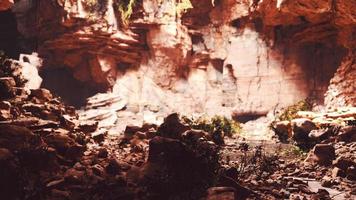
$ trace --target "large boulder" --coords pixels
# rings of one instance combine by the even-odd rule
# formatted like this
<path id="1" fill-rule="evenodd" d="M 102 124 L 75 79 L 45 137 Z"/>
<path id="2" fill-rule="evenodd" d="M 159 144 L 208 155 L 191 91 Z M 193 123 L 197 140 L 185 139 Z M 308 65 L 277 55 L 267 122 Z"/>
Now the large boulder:
<path id="1" fill-rule="evenodd" d="M 292 131 L 291 123 L 288 121 L 280 121 L 273 124 L 272 123 L 272 128 L 275 133 L 278 137 L 280 141 L 285 142 L 291 137 Z"/>
<path id="2" fill-rule="evenodd" d="M 4 148 L 6 148 L 10 150 L 19 150 L 25 148 L 29 146 L 34 142 L 36 141 L 36 136 L 28 129 L 24 127 L 12 125 L 0 125 L 0 146 Z"/>
<path id="3" fill-rule="evenodd" d="M 236 191 L 234 188 L 230 187 L 212 187 L 207 190 L 207 195 L 206 200 L 234 200 L 236 199 L 235 195 Z"/>
<path id="4" fill-rule="evenodd" d="M 157 135 L 164 137 L 170 138 L 177 139 L 181 138 L 182 134 L 186 131 L 190 129 L 189 126 L 186 125 L 181 122 L 177 113 L 174 113 L 168 116 L 164 119 L 164 123 L 159 127 L 157 131 Z"/>
<path id="5" fill-rule="evenodd" d="M 148 162 L 146 165 L 146 171 L 144 176 L 144 180 L 152 192 L 159 194 L 159 198 L 167 199 L 175 197 L 181 197 L 177 199 L 197 198 L 202 196 L 207 186 L 211 186 L 217 178 L 217 171 L 220 165 L 218 161 L 219 159 L 217 146 L 213 143 L 203 139 L 196 139 L 192 137 L 181 139 L 181 140 L 156 136 L 149 142 L 149 153 Z"/>
<path id="6" fill-rule="evenodd" d="M 338 139 L 338 140 L 346 142 L 356 142 L 356 127 L 354 126 L 348 126 L 341 128 L 341 129 L 337 137 Z"/>
<path id="7" fill-rule="evenodd" d="M 325 166 L 332 164 L 332 163 L 335 158 L 335 148 L 330 144 L 316 144 L 313 149 L 309 154 L 308 158 L 305 161 L 314 162 L 321 165 L 327 165 Z"/>
<path id="8" fill-rule="evenodd" d="M 14 79 L 15 78 L 9 77 L 4 77 L 0 78 L 0 99 L 6 99 L 14 97 L 16 93 L 15 86 L 16 88 L 16 83 Z"/>
<path id="9" fill-rule="evenodd" d="M 316 125 L 309 119 L 305 118 L 300 118 L 292 120 L 292 127 L 293 131 L 292 136 L 293 139 L 298 145 L 308 147 L 310 142 L 309 133 L 313 130 L 317 129 Z"/>

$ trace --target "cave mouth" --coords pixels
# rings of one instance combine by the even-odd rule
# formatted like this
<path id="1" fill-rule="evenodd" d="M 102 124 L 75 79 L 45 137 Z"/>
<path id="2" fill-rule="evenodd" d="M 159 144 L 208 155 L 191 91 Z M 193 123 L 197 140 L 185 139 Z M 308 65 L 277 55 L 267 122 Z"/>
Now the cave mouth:
<path id="1" fill-rule="evenodd" d="M 17 29 L 17 23 L 15 14 L 9 10 L 5 10 L 7 11 L 0 11 L 0 22 L 1 26 L 0 33 L 0 51 L 4 51 L 4 52 L 9 58 L 18 59 L 21 51 L 19 46 L 18 43 L 19 33 Z"/>
<path id="2" fill-rule="evenodd" d="M 46 88 L 53 92 L 55 95 L 60 96 L 65 103 L 69 105 L 73 106 L 78 109 L 86 105 L 86 99 L 91 96 L 95 95 L 97 93 L 101 91 L 95 89 L 88 84 L 80 81 L 73 77 L 72 72 L 67 68 L 62 68 L 46 68 L 40 71 L 40 75 L 43 80 L 41 87 Z"/>
<path id="3" fill-rule="evenodd" d="M 237 115 L 234 115 L 232 116 L 233 120 L 234 120 L 241 123 L 246 123 L 250 121 L 254 121 L 262 117 L 266 117 L 267 115 L 267 113 L 262 113 L 252 112 L 248 112 L 250 113 L 245 113 Z"/>

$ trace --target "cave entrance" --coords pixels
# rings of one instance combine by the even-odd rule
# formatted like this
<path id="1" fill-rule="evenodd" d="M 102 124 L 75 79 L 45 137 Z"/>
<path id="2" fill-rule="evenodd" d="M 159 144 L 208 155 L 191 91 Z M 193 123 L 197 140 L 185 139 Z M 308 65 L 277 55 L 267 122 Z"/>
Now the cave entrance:
<path id="1" fill-rule="evenodd" d="M 85 105 L 87 98 L 94 95 L 100 91 L 94 89 L 87 84 L 78 80 L 74 78 L 72 73 L 69 69 L 65 68 L 45 68 L 40 72 L 40 76 L 44 79 L 43 80 L 41 87 L 47 88 L 55 94 L 61 97 L 64 102 L 69 105 L 79 108 Z"/>
<path id="2" fill-rule="evenodd" d="M 4 51 L 5 54 L 9 57 L 15 59 L 19 59 L 20 49 L 17 41 L 19 36 L 19 33 L 17 29 L 17 23 L 15 15 L 11 10 L 7 10 L 5 11 L 0 11 L 0 26 L 1 24 L 0 33 L 0 51 Z"/>

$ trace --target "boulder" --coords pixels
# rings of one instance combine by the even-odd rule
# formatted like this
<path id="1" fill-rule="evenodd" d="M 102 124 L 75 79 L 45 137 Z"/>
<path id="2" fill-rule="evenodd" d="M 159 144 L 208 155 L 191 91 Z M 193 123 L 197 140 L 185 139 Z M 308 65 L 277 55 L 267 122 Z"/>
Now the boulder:
<path id="1" fill-rule="evenodd" d="M 160 126 L 159 127 L 157 131 L 157 135 L 160 136 L 174 139 L 178 139 L 181 138 L 182 134 L 186 131 L 190 129 L 189 126 L 186 125 L 181 122 L 177 113 L 172 113 L 174 114 L 171 114 L 164 119 L 164 123 Z"/>
<path id="2" fill-rule="evenodd" d="M 150 170 L 145 170 L 143 178 L 148 181 L 147 185 L 152 188 L 153 191 L 161 195 L 160 199 L 170 199 L 170 197 L 181 197 L 179 199 L 185 199 L 186 195 L 193 195 L 194 191 L 204 190 L 207 185 L 212 185 L 217 179 L 216 169 L 220 166 L 218 160 L 218 147 L 213 143 L 203 139 L 196 139 L 183 137 L 181 140 L 156 136 L 149 143 L 149 153 L 147 166 L 152 166 Z M 193 199 L 199 199 L 196 195 Z M 147 176 L 151 174 L 155 176 Z M 153 170 L 157 173 L 152 173 Z"/>
<path id="3" fill-rule="evenodd" d="M 341 128 L 341 129 L 337 137 L 339 141 L 350 142 L 356 142 L 356 127 L 354 126 L 348 126 Z"/>
<path id="4" fill-rule="evenodd" d="M 105 169 L 107 173 L 115 175 L 119 174 L 122 171 L 126 171 L 130 169 L 131 169 L 132 166 L 126 163 L 114 158 L 110 159 L 108 164 Z"/>
<path id="5" fill-rule="evenodd" d="M 47 101 L 51 101 L 49 100 L 53 99 L 53 96 L 49 90 L 42 88 L 38 89 L 31 90 L 31 92 L 30 97 L 34 97 L 44 102 Z"/>
<path id="6" fill-rule="evenodd" d="M 335 167 L 334 167 L 332 171 L 332 176 L 335 180 L 337 177 L 346 177 L 346 175 L 345 171 L 339 168 Z"/>
<path id="7" fill-rule="evenodd" d="M 356 166 L 350 166 L 346 171 L 346 175 L 349 180 L 355 181 L 356 179 Z"/>
<path id="8" fill-rule="evenodd" d="M 332 134 L 333 133 L 331 129 L 314 129 L 316 130 L 312 130 L 309 134 L 309 138 L 313 139 L 315 141 L 322 141 L 329 138 Z"/>
<path id="9" fill-rule="evenodd" d="M 15 78 L 9 77 L 4 77 L 0 78 L 0 99 L 8 99 L 14 97 L 16 93 L 15 86 L 16 88 L 16 83 L 14 79 Z"/>
<path id="10" fill-rule="evenodd" d="M 353 166 L 356 167 L 356 163 L 350 158 L 346 158 L 348 157 L 340 156 L 342 157 L 338 157 L 333 163 L 333 165 L 341 169 L 346 171 L 349 167 Z"/>
<path id="11" fill-rule="evenodd" d="M 30 130 L 24 127 L 12 125 L 0 125 L 0 146 L 4 148 L 6 148 L 12 151 L 13 150 L 19 150 L 26 147 L 30 146 L 32 143 L 36 141 L 35 139 L 36 137 Z"/>
<path id="12" fill-rule="evenodd" d="M 299 145 L 307 145 L 311 142 L 309 136 L 308 136 L 311 131 L 317 129 L 316 125 L 309 119 L 305 118 L 299 118 L 301 119 L 296 119 L 292 120 L 292 124 L 293 130 L 292 137 L 296 142 Z"/>
<path id="13" fill-rule="evenodd" d="M 311 152 L 313 156 L 313 160 L 319 164 L 324 165 L 330 165 L 335 158 L 335 148 L 330 144 L 317 144 Z"/>
<path id="14" fill-rule="evenodd" d="M 207 195 L 206 200 L 235 200 L 235 192 L 236 192 L 234 188 L 230 187 L 212 187 L 207 190 Z"/>
<path id="15" fill-rule="evenodd" d="M 106 136 L 108 135 L 108 131 L 104 129 L 100 130 L 100 129 L 96 131 L 92 133 L 91 132 L 91 137 L 93 138 L 95 142 L 100 143 L 104 141 Z"/>
<path id="16" fill-rule="evenodd" d="M 97 130 L 98 126 L 98 122 L 96 121 L 81 121 L 81 122 L 78 127 L 80 131 L 84 131 L 82 132 L 87 133 L 95 132 Z"/>
<path id="17" fill-rule="evenodd" d="M 181 157 L 187 155 L 187 152 L 184 145 L 181 141 L 174 139 L 161 137 L 159 136 L 155 136 L 149 143 L 149 150 L 148 161 L 151 162 L 155 162 L 171 160 L 172 161 L 177 160 Z"/>
<path id="18" fill-rule="evenodd" d="M 288 121 L 279 121 L 272 125 L 272 128 L 274 132 L 275 132 L 278 137 L 280 141 L 285 142 L 291 137 L 291 123 Z"/>
<path id="19" fill-rule="evenodd" d="M 124 134 L 125 139 L 130 140 L 133 138 L 136 132 L 141 131 L 142 128 L 138 126 L 132 125 L 127 125 L 125 129 Z"/>
<path id="20" fill-rule="evenodd" d="M 198 139 L 202 138 L 206 139 L 211 140 L 211 138 L 210 134 L 202 130 L 197 130 L 191 129 L 193 130 L 188 130 L 183 133 L 182 136 L 186 138 L 190 138 L 194 140 L 198 140 Z"/>
<path id="21" fill-rule="evenodd" d="M 54 133 L 49 135 L 44 138 L 45 142 L 50 146 L 55 148 L 57 151 L 63 155 L 65 155 L 70 148 L 71 147 L 75 145 L 76 145 L 76 143 L 74 139 L 70 137 L 69 136 L 68 132 L 62 132 L 60 133 Z"/>

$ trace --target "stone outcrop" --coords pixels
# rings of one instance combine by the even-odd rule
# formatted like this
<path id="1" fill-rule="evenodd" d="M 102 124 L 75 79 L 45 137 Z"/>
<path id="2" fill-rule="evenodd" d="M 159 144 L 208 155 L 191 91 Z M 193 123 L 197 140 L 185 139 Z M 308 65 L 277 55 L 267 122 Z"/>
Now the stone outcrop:
<path id="1" fill-rule="evenodd" d="M 120 20 L 120 15 L 113 1 L 98 2 L 94 5 L 85 1 L 78 0 L 72 1 L 63 0 L 59 1 L 40 1 L 36 4 L 31 1 L 19 1 L 11 8 L 17 17 L 18 29 L 25 38 L 37 38 L 39 55 L 44 58 L 44 69 L 63 68 L 69 69 L 75 79 L 96 91 L 105 91 L 112 88 L 114 93 L 126 99 L 129 105 L 138 105 L 140 111 L 147 114 L 159 111 L 160 118 L 170 112 L 219 114 L 230 115 L 232 109 L 236 115 L 249 115 L 257 112 L 263 115 L 272 109 L 286 106 L 307 97 L 315 97 L 319 103 L 324 103 L 324 95 L 327 89 L 329 94 L 338 93 L 333 101 L 328 96 L 325 102 L 331 106 L 337 101 L 339 105 L 350 105 L 354 98 L 350 91 L 352 87 L 334 86 L 339 79 L 346 76 L 345 84 L 353 81 L 352 75 L 354 71 L 352 49 L 355 45 L 355 2 L 351 0 L 341 1 L 300 0 L 296 1 L 274 0 L 252 1 L 247 0 L 235 1 L 229 0 L 215 1 L 207 0 L 203 1 L 191 0 L 192 9 L 181 10 L 181 1 L 156 1 L 140 0 L 136 4 L 128 26 Z M 336 72 L 329 89 L 329 81 Z"/>
<path id="2" fill-rule="evenodd" d="M 4 0 L 0 2 L 0 11 L 6 10 L 11 8 L 11 7 L 14 3 L 14 1 L 12 0 Z"/>
<path id="3" fill-rule="evenodd" d="M 326 98 L 325 100 L 327 105 L 331 107 L 338 107 L 348 105 L 352 106 L 356 106 L 356 98 L 355 94 L 356 88 L 355 82 L 356 72 L 356 57 L 355 53 L 351 53 L 346 57 L 345 57 L 341 65 L 330 82 L 330 85 L 326 94 Z"/>

